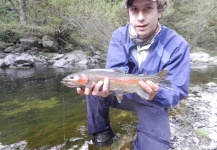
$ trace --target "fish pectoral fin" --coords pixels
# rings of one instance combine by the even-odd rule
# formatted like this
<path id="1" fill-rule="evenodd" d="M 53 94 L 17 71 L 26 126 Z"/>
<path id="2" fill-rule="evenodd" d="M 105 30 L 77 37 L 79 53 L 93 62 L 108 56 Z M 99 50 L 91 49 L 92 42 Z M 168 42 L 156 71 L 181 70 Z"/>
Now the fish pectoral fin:
<path id="1" fill-rule="evenodd" d="M 101 69 L 105 71 L 106 70 L 108 72 L 114 72 L 126 74 L 127 73 L 123 70 L 115 68 L 112 68 L 108 69 Z M 100 69 L 99 68 L 99 70 L 100 70 Z"/>
<path id="2" fill-rule="evenodd" d="M 139 89 L 136 93 L 143 99 L 146 100 L 151 96 L 149 94 L 142 89 L 140 91 Z"/>

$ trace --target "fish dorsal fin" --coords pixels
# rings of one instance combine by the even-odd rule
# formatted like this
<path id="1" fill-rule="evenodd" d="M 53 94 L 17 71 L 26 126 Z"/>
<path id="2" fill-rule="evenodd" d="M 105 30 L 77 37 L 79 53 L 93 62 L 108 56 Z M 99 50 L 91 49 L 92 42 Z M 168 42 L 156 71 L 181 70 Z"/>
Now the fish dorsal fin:
<path id="1" fill-rule="evenodd" d="M 116 72 L 125 74 L 126 72 L 122 70 L 118 69 L 113 69 L 115 73 Z"/>
<path id="2" fill-rule="evenodd" d="M 167 77 L 168 71 L 169 70 L 162 70 L 162 71 L 157 73 L 151 76 L 156 76 L 162 79 L 165 79 Z M 145 76 L 149 76 L 145 73 L 141 74 L 138 75 Z"/>
<path id="3" fill-rule="evenodd" d="M 147 74 L 145 73 L 141 74 L 138 75 L 140 76 L 147 76 Z"/>
<path id="4" fill-rule="evenodd" d="M 124 74 L 127 73 L 123 70 L 114 68 L 110 68 L 106 69 L 90 69 L 87 71 L 92 72 L 96 71 L 99 72 L 111 72 L 124 73 Z"/>

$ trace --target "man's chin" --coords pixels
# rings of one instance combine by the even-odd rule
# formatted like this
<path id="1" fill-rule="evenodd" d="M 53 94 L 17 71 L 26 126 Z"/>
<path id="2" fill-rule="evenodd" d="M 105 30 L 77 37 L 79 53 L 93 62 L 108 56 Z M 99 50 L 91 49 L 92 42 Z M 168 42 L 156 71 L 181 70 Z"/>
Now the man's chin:
<path id="1" fill-rule="evenodd" d="M 143 33 L 138 33 L 138 34 L 140 38 L 141 39 L 145 39 L 149 37 L 147 34 Z"/>

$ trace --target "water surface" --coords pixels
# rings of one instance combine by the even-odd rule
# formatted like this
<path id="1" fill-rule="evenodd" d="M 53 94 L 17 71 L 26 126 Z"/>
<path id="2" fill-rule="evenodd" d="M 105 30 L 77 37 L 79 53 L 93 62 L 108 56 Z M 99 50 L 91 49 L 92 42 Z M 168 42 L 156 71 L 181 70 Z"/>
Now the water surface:
<path id="1" fill-rule="evenodd" d="M 86 107 L 86 103 L 83 97 L 77 94 L 75 90 L 65 87 L 60 83 L 61 79 L 72 72 L 76 72 L 79 68 L 70 69 L 38 68 L 32 68 L 30 69 L 8 69 L 0 71 L 0 145 L 0 149 L 11 149 L 15 148 L 26 149 L 91 149 L 90 142 L 91 138 L 87 133 Z M 114 132 L 121 136 L 125 142 L 132 140 L 133 133 L 136 125 L 136 117 L 135 113 L 111 109 L 110 113 L 112 126 Z M 213 67 L 203 72 L 197 71 L 192 71 L 191 78 L 191 84 L 204 84 L 210 82 L 217 82 L 217 72 L 216 74 L 217 67 Z M 119 142 L 116 147 L 121 145 Z"/>
<path id="2" fill-rule="evenodd" d="M 84 98 L 76 93 L 75 89 L 71 89 L 64 86 L 60 83 L 61 79 L 67 75 L 78 70 L 79 69 L 70 69 L 36 68 L 30 69 L 20 69 L 16 70 L 10 69 L 1 72 L 0 77 L 0 94 L 1 92 L 0 101 L 0 149 L 3 148 L 7 149 L 15 147 L 33 149 L 44 149 L 60 147 L 63 149 L 73 148 L 78 149 L 87 146 L 91 138 L 87 133 L 86 104 Z M 126 134 L 128 129 L 124 129 L 125 124 L 130 125 L 131 121 L 134 122 L 135 118 L 136 118 L 134 113 L 127 112 L 116 110 L 112 110 L 111 113 L 112 126 L 114 127 L 114 132 L 122 134 Z"/>

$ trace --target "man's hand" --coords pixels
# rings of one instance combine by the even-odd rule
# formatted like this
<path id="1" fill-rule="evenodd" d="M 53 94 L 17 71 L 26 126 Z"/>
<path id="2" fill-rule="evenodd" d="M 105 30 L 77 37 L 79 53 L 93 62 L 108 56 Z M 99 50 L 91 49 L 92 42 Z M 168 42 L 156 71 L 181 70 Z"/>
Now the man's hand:
<path id="1" fill-rule="evenodd" d="M 106 97 L 111 94 L 111 91 L 110 93 L 108 89 L 109 85 L 109 80 L 107 77 L 103 80 L 105 81 L 100 81 L 96 83 L 94 82 L 91 83 L 90 87 L 86 87 L 84 90 L 80 88 L 77 88 L 77 93 L 81 95 L 90 95 L 99 96 Z"/>
<path id="2" fill-rule="evenodd" d="M 139 83 L 142 87 L 149 95 L 148 101 L 149 100 L 151 100 L 155 97 L 159 90 L 159 86 L 152 82 L 152 81 L 149 80 L 145 82 L 141 81 L 139 81 Z"/>

